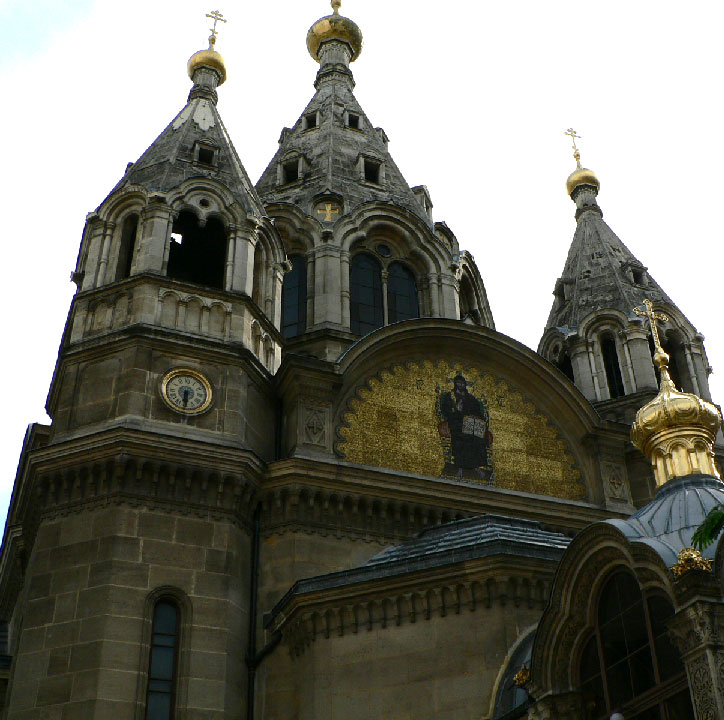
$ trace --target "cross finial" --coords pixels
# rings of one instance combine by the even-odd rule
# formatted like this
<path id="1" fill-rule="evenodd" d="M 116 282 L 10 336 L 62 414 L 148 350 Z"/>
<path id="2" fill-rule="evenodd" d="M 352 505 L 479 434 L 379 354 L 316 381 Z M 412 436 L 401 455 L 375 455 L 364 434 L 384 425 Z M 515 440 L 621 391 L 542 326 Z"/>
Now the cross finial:
<path id="1" fill-rule="evenodd" d="M 211 28 L 211 35 L 209 39 L 210 47 L 211 49 L 215 44 L 218 33 L 217 28 L 217 23 L 220 22 L 226 23 L 227 19 L 224 18 L 222 12 L 215 10 L 211 12 L 206 14 L 206 17 L 213 20 L 213 28 Z"/>
<path id="2" fill-rule="evenodd" d="M 339 12 L 341 5 L 341 0 L 331 0 L 331 5 L 333 9 L 334 14 L 339 14 Z"/>
<path id="3" fill-rule="evenodd" d="M 658 353 L 664 354 L 664 351 L 661 345 L 656 322 L 658 319 L 666 323 L 669 319 L 666 314 L 654 310 L 653 304 L 649 298 L 644 299 L 645 311 L 638 307 L 633 308 L 634 313 L 647 318 L 651 327 L 655 350 Z"/>
<path id="4" fill-rule="evenodd" d="M 574 157 L 576 160 L 578 167 L 580 167 L 580 153 L 577 147 L 576 143 L 576 139 L 582 139 L 576 132 L 573 128 L 570 128 L 564 133 L 572 138 L 572 145 L 574 152 Z"/>

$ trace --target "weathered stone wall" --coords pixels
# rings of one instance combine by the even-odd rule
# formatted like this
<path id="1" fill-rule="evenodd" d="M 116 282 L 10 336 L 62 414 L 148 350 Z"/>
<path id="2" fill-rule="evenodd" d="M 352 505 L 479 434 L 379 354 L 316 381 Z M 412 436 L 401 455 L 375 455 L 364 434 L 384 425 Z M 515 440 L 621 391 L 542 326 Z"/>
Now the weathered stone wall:
<path id="1" fill-rule="evenodd" d="M 248 624 L 248 565 L 249 539 L 246 533 L 226 520 L 180 516 L 139 508 L 114 506 L 47 520 L 41 524 L 29 562 L 20 610 L 21 625 L 13 644 L 15 657 L 7 720 L 83 719 L 136 720 L 143 717 L 153 600 L 167 589 L 182 605 L 177 706 L 187 720 L 238 717 L 245 699 L 244 647 Z"/>

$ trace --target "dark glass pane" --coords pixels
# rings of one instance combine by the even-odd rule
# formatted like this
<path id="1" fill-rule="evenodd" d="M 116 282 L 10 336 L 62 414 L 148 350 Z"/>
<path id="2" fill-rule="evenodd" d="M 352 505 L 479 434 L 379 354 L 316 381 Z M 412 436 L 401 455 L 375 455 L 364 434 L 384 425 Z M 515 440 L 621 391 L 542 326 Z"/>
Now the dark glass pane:
<path id="1" fill-rule="evenodd" d="M 673 607 L 667 599 L 657 595 L 654 595 L 648 598 L 648 608 L 653 634 L 656 636 L 666 632 L 666 621 L 673 616 Z"/>
<path id="2" fill-rule="evenodd" d="M 352 259 L 350 273 L 350 307 L 351 329 L 353 333 L 364 335 L 383 325 L 383 309 L 381 285 L 381 269 L 376 260 L 367 254 L 359 254 Z"/>
<path id="3" fill-rule="evenodd" d="M 615 581 L 616 575 L 606 583 L 601 593 L 599 601 L 599 610 L 598 614 L 599 624 L 603 624 L 620 613 L 620 609 L 618 595 L 618 589 Z"/>
<path id="4" fill-rule="evenodd" d="M 663 720 L 662 714 L 658 705 L 656 705 L 641 712 L 630 718 L 630 720 Z"/>
<path id="5" fill-rule="evenodd" d="M 608 683 L 609 698 L 612 707 L 620 707 L 633 697 L 629 668 L 627 659 L 614 665 L 607 668 L 606 675 Z"/>
<path id="6" fill-rule="evenodd" d="M 586 717 L 595 720 L 599 718 L 606 717 L 606 709 L 602 681 L 600 675 L 582 684 L 581 691 Z"/>
<path id="7" fill-rule="evenodd" d="M 157 645 L 152 649 L 152 657 L 150 674 L 151 678 L 169 680 L 173 677 L 174 661 L 174 647 L 161 647 Z"/>
<path id="8" fill-rule="evenodd" d="M 654 677 L 653 668 L 650 650 L 646 645 L 644 649 L 632 655 L 629 660 L 634 695 L 638 695 L 643 693 L 654 685 Z"/>
<path id="9" fill-rule="evenodd" d="M 647 645 L 649 640 L 648 635 L 645 616 L 643 610 L 643 605 L 639 602 L 622 613 L 622 618 L 626 640 L 628 653 L 631 653 Z"/>
<path id="10" fill-rule="evenodd" d="M 601 627 L 601 636 L 604 661 L 607 667 L 616 663 L 627 655 L 627 651 L 623 623 L 620 616 L 615 618 Z"/>
<path id="11" fill-rule="evenodd" d="M 419 317 L 417 294 L 414 276 L 410 270 L 401 263 L 392 263 L 389 268 L 387 285 L 388 307 L 388 321 L 391 323 Z"/>
<path id="12" fill-rule="evenodd" d="M 619 596 L 620 607 L 622 611 L 637 603 L 642 602 L 642 594 L 639 586 L 636 580 L 628 573 L 622 572 L 615 575 L 615 580 Z"/>
<path id="13" fill-rule="evenodd" d="M 594 636 L 587 643 L 582 653 L 580 669 L 581 681 L 584 682 L 592 678 L 601 673 L 596 637 Z"/>
<path id="14" fill-rule="evenodd" d="M 148 686 L 149 692 L 171 693 L 173 685 L 172 686 L 172 681 L 168 680 L 151 679 Z"/>
<path id="15" fill-rule="evenodd" d="M 687 688 L 666 701 L 665 705 L 668 712 L 668 720 L 695 720 L 689 689 Z"/>
<path id="16" fill-rule="evenodd" d="M 601 347 L 610 396 L 612 398 L 620 397 L 624 395 L 624 389 L 615 341 L 611 336 L 606 336 L 601 339 Z"/>
<path id="17" fill-rule="evenodd" d="M 171 697 L 169 694 L 149 693 L 148 698 L 146 720 L 170 720 L 171 716 Z"/>
<path id="18" fill-rule="evenodd" d="M 655 647 L 660 679 L 663 681 L 680 674 L 685 670 L 684 664 L 678 651 L 667 635 L 662 635 L 655 639 Z"/>
<path id="19" fill-rule="evenodd" d="M 301 256 L 290 256 L 292 268 L 284 277 L 282 287 L 282 335 L 286 338 L 296 337 L 306 331 L 306 309 L 307 299 L 306 288 L 307 284 L 306 269 L 306 259 Z"/>
<path id="20" fill-rule="evenodd" d="M 153 627 L 153 632 L 175 635 L 177 623 L 177 609 L 173 604 L 165 602 L 159 602 L 155 607 Z"/>

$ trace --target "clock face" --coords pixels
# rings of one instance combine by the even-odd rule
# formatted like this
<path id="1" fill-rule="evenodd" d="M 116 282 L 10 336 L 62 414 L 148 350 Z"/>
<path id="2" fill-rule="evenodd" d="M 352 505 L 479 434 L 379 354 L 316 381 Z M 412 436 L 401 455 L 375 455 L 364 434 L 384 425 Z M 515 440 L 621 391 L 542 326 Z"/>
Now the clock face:
<path id="1" fill-rule="evenodd" d="M 211 386 L 204 376 L 195 371 L 186 369 L 175 369 L 166 374 L 162 383 L 162 396 L 168 405 L 175 410 L 187 414 L 198 414 L 206 410 L 210 405 L 212 394 Z"/>

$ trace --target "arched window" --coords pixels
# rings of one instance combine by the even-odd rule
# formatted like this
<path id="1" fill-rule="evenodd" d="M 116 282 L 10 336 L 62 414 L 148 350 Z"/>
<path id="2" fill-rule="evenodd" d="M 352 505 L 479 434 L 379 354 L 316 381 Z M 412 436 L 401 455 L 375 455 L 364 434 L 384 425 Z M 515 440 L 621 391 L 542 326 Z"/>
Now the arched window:
<path id="1" fill-rule="evenodd" d="M 557 367 L 573 382 L 575 381 L 573 370 L 572 362 L 570 356 L 566 351 L 562 351 L 557 363 Z"/>
<path id="2" fill-rule="evenodd" d="M 282 290 L 282 334 L 284 338 L 291 338 L 303 334 L 306 328 L 307 281 L 306 257 L 296 255 L 289 258 L 293 269 L 284 275 Z"/>
<path id="3" fill-rule="evenodd" d="M 380 264 L 371 256 L 367 254 L 358 254 L 352 258 L 350 273 L 350 310 L 351 332 L 362 336 L 384 325 L 381 274 Z"/>
<path id="4" fill-rule="evenodd" d="M 196 216 L 190 212 L 184 210 L 173 224 L 167 271 L 167 277 L 220 289 L 223 289 L 227 243 L 225 230 L 221 222 L 215 218 L 208 219 L 205 225 L 201 227 Z"/>
<path id="5" fill-rule="evenodd" d="M 408 267 L 401 263 L 395 262 L 389 266 L 387 282 L 388 316 L 387 323 L 392 323 L 419 317 L 419 310 L 416 285 L 414 276 Z"/>
<path id="6" fill-rule="evenodd" d="M 599 596 L 597 623 L 594 634 L 584 647 L 579 666 L 581 690 L 583 697 L 587 720 L 607 720 L 613 712 L 619 712 L 631 720 L 694 720 L 689 691 L 685 681 L 684 666 L 679 653 L 668 638 L 665 623 L 673 614 L 673 607 L 667 599 L 656 594 L 645 599 L 636 580 L 629 572 L 621 571 L 613 575 L 605 584 Z"/>
<path id="7" fill-rule="evenodd" d="M 125 218 L 122 226 L 118 259 L 116 267 L 116 273 L 115 280 L 118 281 L 130 277 L 136 242 L 139 216 L 135 213 Z"/>
<path id="8" fill-rule="evenodd" d="M 535 637 L 535 632 L 530 632 L 526 638 L 518 645 L 512 655 L 499 684 L 496 697 L 494 718 L 512 717 L 521 718 L 525 717 L 524 708 L 530 706 L 530 701 L 527 691 L 515 683 L 515 675 L 522 669 L 523 665 L 530 669 L 533 642 Z M 510 715 L 517 709 L 520 713 Z"/>
<path id="9" fill-rule="evenodd" d="M 177 605 L 169 599 L 160 599 L 154 607 L 146 705 L 146 720 L 172 720 L 174 710 L 178 659 L 179 611 Z"/>
<path id="10" fill-rule="evenodd" d="M 609 391 L 610 398 L 622 397 L 625 393 L 619 362 L 615 339 L 608 333 L 600 337 L 600 342 L 604 365 Z"/>

